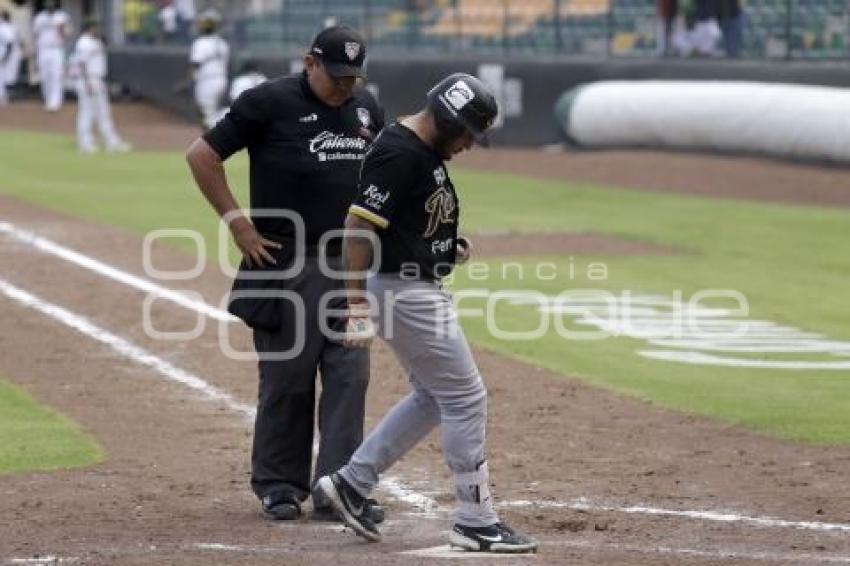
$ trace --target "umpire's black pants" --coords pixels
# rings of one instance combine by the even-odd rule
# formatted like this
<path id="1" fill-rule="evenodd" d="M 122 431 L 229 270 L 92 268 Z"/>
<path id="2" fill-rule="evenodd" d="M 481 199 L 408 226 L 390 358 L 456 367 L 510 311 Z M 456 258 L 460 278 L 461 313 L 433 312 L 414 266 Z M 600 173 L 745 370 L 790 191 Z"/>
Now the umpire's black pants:
<path id="1" fill-rule="evenodd" d="M 259 360 L 259 395 L 253 443 L 251 485 L 258 498 L 285 490 L 303 501 L 313 487 L 310 479 L 314 430 L 316 382 L 317 369 L 321 376 L 322 390 L 318 405 L 319 447 L 313 483 L 320 477 L 336 470 L 345 464 L 362 441 L 366 391 L 369 377 L 369 359 L 368 348 L 347 348 L 325 337 L 319 326 L 320 302 L 327 291 L 341 288 L 341 282 L 330 279 L 319 271 L 316 258 L 308 257 L 302 273 L 285 284 L 286 288 L 300 296 L 304 306 L 304 347 L 292 360 Z M 257 352 L 286 352 L 296 344 L 296 317 L 292 302 L 282 301 L 283 323 L 278 331 L 254 330 L 254 341 Z"/>

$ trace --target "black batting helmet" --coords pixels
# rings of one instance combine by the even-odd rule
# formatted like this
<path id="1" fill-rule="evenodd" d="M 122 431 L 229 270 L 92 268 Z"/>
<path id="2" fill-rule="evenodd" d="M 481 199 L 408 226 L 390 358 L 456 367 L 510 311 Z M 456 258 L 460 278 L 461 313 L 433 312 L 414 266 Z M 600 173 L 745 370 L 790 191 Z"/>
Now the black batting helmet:
<path id="1" fill-rule="evenodd" d="M 437 127 L 442 134 L 454 138 L 461 136 L 466 131 L 470 131 L 478 143 L 488 145 L 486 131 L 492 125 L 498 113 L 498 106 L 494 96 L 482 81 L 471 75 L 463 73 L 455 73 L 443 79 L 427 93 L 428 107 L 434 116 Z"/>

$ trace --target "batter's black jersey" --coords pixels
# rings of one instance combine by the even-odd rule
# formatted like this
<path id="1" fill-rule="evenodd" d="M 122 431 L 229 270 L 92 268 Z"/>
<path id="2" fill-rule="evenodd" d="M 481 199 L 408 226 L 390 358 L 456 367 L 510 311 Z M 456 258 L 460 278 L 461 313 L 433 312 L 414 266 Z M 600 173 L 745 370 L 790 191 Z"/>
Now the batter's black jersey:
<path id="1" fill-rule="evenodd" d="M 248 90 L 238 97 L 224 118 L 203 137 L 223 160 L 246 147 L 250 157 L 250 197 L 252 209 L 287 209 L 301 216 L 305 223 L 307 244 L 315 244 L 326 231 L 343 227 L 347 209 L 356 193 L 356 181 L 361 162 L 372 140 L 384 125 L 383 111 L 367 89 L 357 88 L 351 98 L 340 107 L 330 107 L 316 97 L 309 85 L 305 74 L 274 79 Z M 292 220 L 287 219 L 267 218 L 256 215 L 251 219 L 261 233 L 286 237 L 295 236 Z"/>
<path id="2" fill-rule="evenodd" d="M 441 157 L 408 128 L 398 123 L 394 123 L 383 130 L 366 156 L 361 171 L 358 194 L 348 212 L 377 225 L 381 244 L 380 273 L 395 273 L 432 278 L 445 276 L 450 272 L 455 261 L 459 211 L 458 199 Z"/>

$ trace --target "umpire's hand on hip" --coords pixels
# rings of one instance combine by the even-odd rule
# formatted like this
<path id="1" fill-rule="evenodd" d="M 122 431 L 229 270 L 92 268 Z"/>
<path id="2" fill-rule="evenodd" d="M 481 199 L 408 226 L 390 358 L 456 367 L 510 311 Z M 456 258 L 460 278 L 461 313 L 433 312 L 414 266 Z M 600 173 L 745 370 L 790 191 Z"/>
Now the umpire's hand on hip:
<path id="1" fill-rule="evenodd" d="M 242 218 L 233 221 L 231 225 L 231 230 L 236 244 L 242 253 L 246 262 L 249 267 L 257 266 L 262 268 L 266 265 L 276 265 L 276 261 L 267 248 L 279 249 L 282 247 L 280 243 L 269 240 L 261 236 L 252 223 L 246 219 Z"/>

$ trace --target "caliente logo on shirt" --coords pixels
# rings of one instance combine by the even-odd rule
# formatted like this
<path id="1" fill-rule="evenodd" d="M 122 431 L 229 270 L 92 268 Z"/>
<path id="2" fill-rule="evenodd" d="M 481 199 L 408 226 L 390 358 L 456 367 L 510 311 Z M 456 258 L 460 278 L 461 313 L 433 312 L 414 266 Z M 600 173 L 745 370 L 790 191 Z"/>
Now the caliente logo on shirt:
<path id="1" fill-rule="evenodd" d="M 362 158 L 367 146 L 367 142 L 363 138 L 357 137 L 350 137 L 328 131 L 324 131 L 313 138 L 309 140 L 308 146 L 310 153 L 315 154 L 319 161 L 348 160 L 358 160 Z"/>

